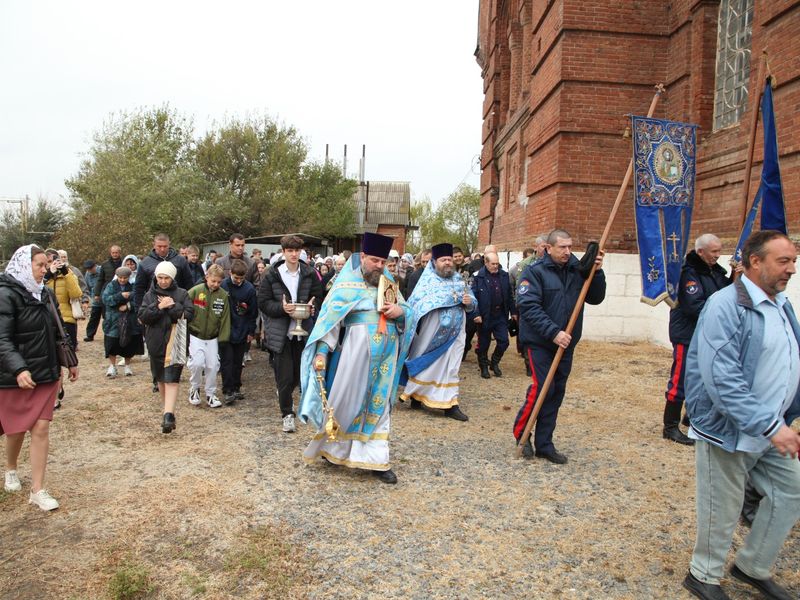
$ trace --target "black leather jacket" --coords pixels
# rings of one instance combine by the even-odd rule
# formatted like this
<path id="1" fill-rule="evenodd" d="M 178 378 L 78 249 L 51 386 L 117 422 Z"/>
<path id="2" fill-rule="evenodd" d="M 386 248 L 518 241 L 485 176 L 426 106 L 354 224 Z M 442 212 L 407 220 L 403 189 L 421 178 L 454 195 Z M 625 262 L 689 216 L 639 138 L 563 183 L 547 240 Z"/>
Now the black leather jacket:
<path id="1" fill-rule="evenodd" d="M 42 292 L 42 301 L 37 300 L 15 279 L 9 275 L 0 274 L 0 388 L 18 388 L 16 376 L 27 369 L 36 383 L 49 383 L 58 380 L 61 375 L 61 369 L 58 363 L 55 346 L 55 341 L 59 334 L 54 316 L 47 304 L 51 298 L 55 300 L 52 292 L 46 286 Z"/>

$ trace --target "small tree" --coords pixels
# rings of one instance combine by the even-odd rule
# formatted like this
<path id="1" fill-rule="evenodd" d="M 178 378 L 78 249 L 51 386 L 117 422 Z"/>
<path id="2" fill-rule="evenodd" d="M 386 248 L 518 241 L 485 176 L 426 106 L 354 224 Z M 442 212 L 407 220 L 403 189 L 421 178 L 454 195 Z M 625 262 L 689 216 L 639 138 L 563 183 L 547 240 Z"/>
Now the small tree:
<path id="1" fill-rule="evenodd" d="M 50 245 L 54 233 L 60 229 L 65 220 L 65 214 L 61 207 L 45 198 L 39 198 L 33 205 L 27 217 L 27 223 L 23 223 L 21 212 L 15 208 L 9 208 L 0 213 L 0 260 L 7 260 L 18 247 L 28 244 L 36 244 L 42 247 Z"/>
<path id="2" fill-rule="evenodd" d="M 425 197 L 411 204 L 411 221 L 420 227 L 409 244 L 409 250 L 415 253 L 436 243 L 449 242 L 460 247 L 468 254 L 472 252 L 477 244 L 479 219 L 478 215 L 480 200 L 479 191 L 472 186 L 462 185 L 434 209 L 429 198 Z"/>
<path id="3" fill-rule="evenodd" d="M 446 230 L 450 233 L 450 241 L 463 249 L 466 253 L 471 254 L 477 245 L 479 224 L 479 216 L 480 194 L 477 188 L 469 185 L 463 184 L 444 200 L 437 211 L 444 222 Z"/>

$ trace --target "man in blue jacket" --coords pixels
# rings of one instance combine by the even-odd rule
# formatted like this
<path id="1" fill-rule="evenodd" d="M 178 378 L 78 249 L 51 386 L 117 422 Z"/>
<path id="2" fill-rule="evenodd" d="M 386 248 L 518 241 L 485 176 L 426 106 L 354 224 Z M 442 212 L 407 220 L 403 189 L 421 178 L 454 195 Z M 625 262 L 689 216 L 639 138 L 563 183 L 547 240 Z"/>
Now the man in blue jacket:
<path id="1" fill-rule="evenodd" d="M 763 496 L 748 535 L 736 556 L 730 575 L 758 589 L 766 598 L 781 599 L 797 598 L 773 580 L 770 573 L 779 552 L 800 515 L 800 435 L 789 426 L 800 413 L 800 326 L 783 291 L 795 271 L 796 248 L 783 233 L 767 230 L 752 234 L 744 244 L 742 255 L 744 276 L 708 299 L 700 317 L 687 354 L 686 385 L 686 405 L 691 424 L 688 436 L 696 440 L 696 485 L 697 535 L 690 570 L 682 584 L 695 596 L 705 599 L 728 599 L 719 584 L 743 500 L 747 480 Z"/>
<path id="2" fill-rule="evenodd" d="M 571 334 L 564 331 L 576 304 L 588 272 L 584 275 L 580 261 L 572 254 L 572 240 L 570 234 L 560 228 L 549 233 L 547 241 L 547 254 L 539 261 L 526 267 L 520 277 L 517 289 L 517 306 L 519 313 L 519 332 L 520 340 L 533 370 L 532 382 L 514 423 L 514 435 L 519 443 L 535 404 L 537 397 L 559 347 L 565 350 L 537 418 L 532 447 L 528 439 L 524 454 L 527 459 L 535 455 L 557 464 L 565 464 L 568 458 L 556 450 L 552 440 L 559 408 L 562 402 L 571 368 L 574 350 L 581 336 L 583 316 L 582 309 Z M 605 297 L 606 285 L 605 275 L 601 269 L 603 254 L 599 253 L 595 261 L 597 268 L 585 300 L 588 304 L 600 304 Z"/>
<path id="3" fill-rule="evenodd" d="M 495 349 L 491 357 L 491 370 L 497 378 L 503 375 L 498 365 L 509 345 L 509 337 L 508 322 L 509 316 L 517 317 L 514 304 L 509 275 L 500 265 L 498 253 L 488 251 L 484 257 L 484 265 L 473 278 L 472 289 L 478 303 L 479 315 L 473 320 L 481 325 L 478 335 L 478 347 L 476 352 L 482 378 L 490 379 L 488 350 L 493 335 L 496 342 Z"/>

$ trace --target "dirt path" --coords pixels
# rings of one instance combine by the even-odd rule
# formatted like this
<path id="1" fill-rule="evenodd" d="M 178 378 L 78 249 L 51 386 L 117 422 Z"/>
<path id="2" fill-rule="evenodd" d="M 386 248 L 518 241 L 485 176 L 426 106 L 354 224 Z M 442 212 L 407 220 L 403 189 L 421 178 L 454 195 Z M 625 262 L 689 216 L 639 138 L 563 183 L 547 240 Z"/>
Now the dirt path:
<path id="1" fill-rule="evenodd" d="M 183 383 L 175 434 L 159 434 L 160 410 L 144 363 L 135 363 L 135 377 L 105 380 L 101 338 L 80 348 L 82 379 L 68 386 L 66 401 L 53 422 L 48 487 L 63 507 L 49 516 L 26 506 L 27 496 L 0 493 L 0 589 L 10 598 L 97 598 L 118 597 L 189 598 L 383 597 L 400 598 L 690 598 L 679 586 L 688 564 L 694 533 L 693 451 L 660 439 L 660 414 L 670 352 L 650 345 L 580 344 L 555 440 L 571 461 L 561 468 L 541 460 L 516 460 L 509 427 L 527 385 L 520 358 L 507 355 L 502 379 L 480 380 L 473 356 L 463 366 L 462 407 L 471 420 L 464 424 L 400 405 L 393 414 L 392 457 L 400 483 L 390 487 L 361 472 L 320 464 L 305 466 L 300 456 L 312 433 L 305 426 L 295 435 L 282 434 L 273 378 L 264 353 L 256 352 L 244 375 L 246 399 L 237 406 L 215 410 L 187 405 Z M 790 589 L 800 590 L 798 529 L 783 550 L 777 570 Z M 30 486 L 26 443 L 20 470 L 26 495 Z M 739 585 L 727 582 L 733 598 L 752 597 Z"/>

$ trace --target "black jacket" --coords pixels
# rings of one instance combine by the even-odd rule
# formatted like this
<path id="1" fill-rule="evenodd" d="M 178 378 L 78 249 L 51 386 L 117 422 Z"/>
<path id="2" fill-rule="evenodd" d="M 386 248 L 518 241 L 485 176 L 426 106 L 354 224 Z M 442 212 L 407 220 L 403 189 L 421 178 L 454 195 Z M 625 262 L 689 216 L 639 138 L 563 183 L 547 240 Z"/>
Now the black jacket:
<path id="1" fill-rule="evenodd" d="M 419 267 L 411 273 L 407 275 L 405 282 L 405 289 L 400 289 L 406 299 L 410 298 L 421 276 L 424 271 L 425 267 Z"/>
<path id="2" fill-rule="evenodd" d="M 478 311 L 483 321 L 486 321 L 492 312 L 492 291 L 489 279 L 490 275 L 485 266 L 479 270 L 477 274 L 473 279 L 471 287 L 478 303 Z M 506 319 L 511 315 L 516 314 L 516 308 L 514 304 L 513 296 L 508 272 L 501 268 L 498 272 L 502 297 L 501 315 Z"/>
<path id="3" fill-rule="evenodd" d="M 731 283 L 732 279 L 728 277 L 725 269 L 716 263 L 710 267 L 693 249 L 686 256 L 681 272 L 678 294 L 678 305 L 670 310 L 669 331 L 670 341 L 674 344 L 689 344 L 694 333 L 699 315 L 703 308 L 707 299 L 713 294 Z"/>
<path id="4" fill-rule="evenodd" d="M 143 297 L 151 287 L 154 279 L 154 272 L 159 263 L 166 260 L 171 262 L 175 266 L 177 270 L 175 281 L 178 287 L 187 290 L 194 287 L 193 278 L 186 259 L 178 253 L 175 249 L 170 247 L 166 257 L 161 257 L 153 250 L 141 261 L 137 270 L 136 279 L 134 286 L 134 306 L 138 309 L 141 305 Z"/>
<path id="5" fill-rule="evenodd" d="M 559 332 L 565 329 L 576 304 L 585 280 L 578 271 L 579 260 L 572 254 L 564 267 L 557 265 L 547 253 L 541 261 L 528 265 L 523 271 L 518 281 L 517 292 L 517 306 L 519 313 L 519 342 L 526 346 L 538 346 L 554 350 L 558 347 L 552 341 Z M 606 287 L 605 275 L 602 270 L 597 270 L 589 287 L 585 302 L 589 304 L 600 304 L 605 297 Z M 572 332 L 572 341 L 567 351 L 573 351 L 581 337 L 582 331 L 583 310 L 582 309 Z"/>
<path id="6" fill-rule="evenodd" d="M 252 283 L 245 281 L 239 286 L 235 285 L 230 277 L 222 281 L 221 286 L 229 295 L 231 323 L 229 342 L 237 344 L 246 342 L 248 335 L 255 335 L 258 313 L 258 302 L 256 290 Z"/>
<path id="7" fill-rule="evenodd" d="M 287 287 L 284 283 L 278 269 L 284 264 L 285 260 L 280 260 L 273 265 L 263 278 L 258 294 L 259 309 L 267 316 L 266 328 L 268 349 L 274 352 L 281 352 L 285 344 L 291 318 L 283 309 L 283 299 L 286 295 L 287 302 L 291 302 L 291 296 Z M 313 296 L 316 314 L 318 314 L 324 292 L 319 276 L 313 268 L 299 262 L 300 278 L 298 284 L 297 303 L 307 303 Z M 303 328 L 309 332 L 314 321 L 310 318 L 303 322 Z"/>
<path id="8" fill-rule="evenodd" d="M 116 269 L 122 266 L 122 258 L 115 260 L 110 257 L 100 265 L 100 274 L 96 279 L 93 291 L 93 296 L 101 296 L 104 289 L 107 284 L 112 281 L 115 275 Z"/>
<path id="9" fill-rule="evenodd" d="M 190 322 L 194 316 L 194 306 L 186 290 L 178 287 L 174 280 L 169 288 L 161 289 L 154 280 L 150 289 L 144 296 L 141 305 L 138 310 L 138 318 L 145 326 L 145 341 L 150 356 L 159 357 L 166 357 L 166 347 L 172 325 L 183 316 Z M 173 298 L 175 304 L 168 309 L 163 310 L 158 308 L 159 297 L 168 296 Z"/>
<path id="10" fill-rule="evenodd" d="M 41 301 L 37 300 L 15 279 L 9 275 L 0 274 L 0 388 L 18 388 L 16 376 L 27 369 L 36 383 L 47 383 L 56 381 L 62 376 L 56 353 L 55 343 L 59 333 L 53 313 L 46 303 L 53 299 L 57 310 L 58 305 L 51 290 L 47 287 L 43 288 Z"/>
<path id="11" fill-rule="evenodd" d="M 192 276 L 192 284 L 187 290 L 196 285 L 203 282 L 205 279 L 205 272 L 200 262 L 192 263 L 187 260 L 187 265 Z"/>

